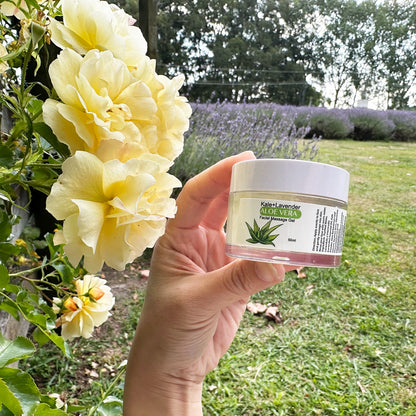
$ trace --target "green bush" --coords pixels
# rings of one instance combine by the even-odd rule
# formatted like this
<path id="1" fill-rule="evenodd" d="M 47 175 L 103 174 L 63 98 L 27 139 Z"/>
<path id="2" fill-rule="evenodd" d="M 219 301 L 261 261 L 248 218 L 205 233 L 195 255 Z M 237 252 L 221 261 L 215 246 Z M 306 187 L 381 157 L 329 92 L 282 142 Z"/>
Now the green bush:
<path id="1" fill-rule="evenodd" d="M 388 119 L 387 112 L 365 109 L 353 109 L 349 111 L 350 119 L 354 126 L 353 137 L 354 140 L 365 141 L 387 141 L 392 139 L 395 126 L 392 120 Z"/>
<path id="2" fill-rule="evenodd" d="M 353 130 L 353 126 L 343 110 L 335 110 L 319 111 L 312 115 L 310 121 L 310 129 L 309 135 L 313 135 L 319 136 L 324 139 L 333 139 L 337 140 L 349 138 Z"/>
<path id="3" fill-rule="evenodd" d="M 396 111 L 392 110 L 388 111 L 388 115 L 389 119 L 393 121 L 394 125 L 394 130 L 392 136 L 392 140 L 396 141 L 405 142 L 416 142 L 416 121 L 415 112 L 409 111 Z"/>
<path id="4" fill-rule="evenodd" d="M 348 117 L 347 113 L 343 110 L 312 107 L 313 108 L 300 109 L 294 121 L 297 128 L 310 126 L 310 129 L 306 136 L 308 138 L 315 136 L 320 137 L 323 139 L 333 139 L 337 140 L 349 138 L 353 130 L 353 126 Z"/>

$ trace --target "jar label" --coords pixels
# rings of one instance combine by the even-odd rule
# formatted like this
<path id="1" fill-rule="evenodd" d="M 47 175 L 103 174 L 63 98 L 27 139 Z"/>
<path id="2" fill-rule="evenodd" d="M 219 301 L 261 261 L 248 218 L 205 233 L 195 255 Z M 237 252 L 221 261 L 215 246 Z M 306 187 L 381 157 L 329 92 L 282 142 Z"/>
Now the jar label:
<path id="1" fill-rule="evenodd" d="M 342 251 L 346 219 L 346 210 L 336 206 L 327 206 L 317 204 L 269 199 L 243 198 L 235 198 L 231 203 L 232 218 L 230 218 L 227 227 L 227 243 L 233 245 L 274 250 L 281 250 L 295 252 L 340 255 Z"/>

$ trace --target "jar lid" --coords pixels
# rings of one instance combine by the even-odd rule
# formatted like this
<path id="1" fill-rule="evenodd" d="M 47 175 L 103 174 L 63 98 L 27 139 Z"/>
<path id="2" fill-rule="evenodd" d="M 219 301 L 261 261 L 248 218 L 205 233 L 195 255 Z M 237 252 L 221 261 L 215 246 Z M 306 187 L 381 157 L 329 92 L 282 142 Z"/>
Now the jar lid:
<path id="1" fill-rule="evenodd" d="M 237 163 L 233 166 L 230 192 L 249 191 L 269 191 L 288 192 L 306 194 L 332 198 L 347 202 L 348 198 L 349 174 L 346 170 L 332 165 L 309 161 L 286 159 L 256 159 L 254 160 L 242 161 Z"/>

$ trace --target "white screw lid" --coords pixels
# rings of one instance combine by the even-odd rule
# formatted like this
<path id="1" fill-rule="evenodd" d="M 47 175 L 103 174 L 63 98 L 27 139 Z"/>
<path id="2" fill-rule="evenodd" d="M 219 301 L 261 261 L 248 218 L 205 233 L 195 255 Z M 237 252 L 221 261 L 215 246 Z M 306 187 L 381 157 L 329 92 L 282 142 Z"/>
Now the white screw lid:
<path id="1" fill-rule="evenodd" d="M 348 198 L 349 174 L 346 170 L 332 165 L 309 161 L 285 159 L 255 159 L 236 163 L 233 167 L 230 192 L 249 191 L 272 191 L 298 193 L 318 196 L 332 198 L 347 202 Z"/>

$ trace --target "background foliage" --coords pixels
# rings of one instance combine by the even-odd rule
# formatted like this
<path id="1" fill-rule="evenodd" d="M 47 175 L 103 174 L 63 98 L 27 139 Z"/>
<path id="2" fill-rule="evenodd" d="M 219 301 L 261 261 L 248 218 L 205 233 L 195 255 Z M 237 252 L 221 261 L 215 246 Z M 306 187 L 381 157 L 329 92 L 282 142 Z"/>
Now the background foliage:
<path id="1" fill-rule="evenodd" d="M 412 88 L 416 75 L 414 64 L 416 57 L 416 0 L 402 2 L 387 0 L 315 0 L 249 1 L 219 0 L 214 3 L 204 0 L 189 2 L 183 0 L 167 1 L 160 0 L 158 4 L 158 60 L 159 72 L 185 73 L 187 79 L 186 90 L 191 100 L 199 99 L 206 101 L 214 95 L 216 99 L 263 101 L 272 101 L 282 104 L 305 105 L 328 104 L 334 107 L 352 106 L 360 99 L 375 98 L 381 108 L 404 109 L 414 105 L 415 92 Z M 137 16 L 137 1 L 112 1 L 128 8 L 132 15 Z"/>

